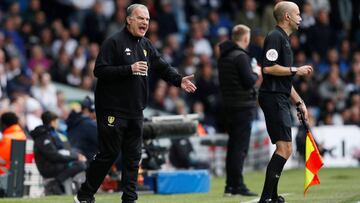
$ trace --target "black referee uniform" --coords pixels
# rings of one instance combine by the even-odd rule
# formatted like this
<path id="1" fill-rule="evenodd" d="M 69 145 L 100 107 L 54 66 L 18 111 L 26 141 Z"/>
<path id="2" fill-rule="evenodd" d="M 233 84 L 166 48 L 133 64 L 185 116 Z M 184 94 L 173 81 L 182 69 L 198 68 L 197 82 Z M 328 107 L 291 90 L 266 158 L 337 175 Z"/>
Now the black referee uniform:
<path id="1" fill-rule="evenodd" d="M 292 76 L 276 76 L 268 74 L 263 74 L 263 80 L 259 94 L 259 103 L 264 113 L 266 122 L 267 130 L 273 144 L 280 140 L 283 141 L 291 141 L 291 132 L 290 95 L 292 87 Z M 264 43 L 262 68 L 272 66 L 276 64 L 291 68 L 293 62 L 293 53 L 291 49 L 289 38 L 283 29 L 278 26 L 267 35 Z"/>
<path id="2" fill-rule="evenodd" d="M 98 79 L 97 86 L 95 92 L 95 108 L 97 117 L 97 121 L 99 140 L 99 152 L 91 163 L 86 174 L 86 182 L 82 184 L 81 188 L 78 193 L 78 198 L 86 198 L 93 197 L 113 163 L 121 151 L 122 157 L 122 178 L 123 194 L 122 199 L 123 203 L 134 202 L 137 198 L 136 188 L 139 164 L 141 156 L 143 117 L 143 110 L 147 104 L 149 92 L 148 88 L 148 76 L 152 71 L 156 71 L 164 80 L 180 88 L 182 77 L 161 58 L 159 52 L 155 49 L 147 38 L 143 37 L 136 37 L 130 33 L 126 26 L 123 30 L 103 42 L 100 52 L 96 60 L 94 74 Z M 131 65 L 138 61 L 146 61 L 149 68 L 147 74 L 137 74 L 132 72 Z"/>
<path id="3" fill-rule="evenodd" d="M 265 116 L 266 124 L 268 133 L 273 144 L 279 141 L 291 142 L 291 125 L 290 102 L 290 97 L 292 86 L 292 76 L 276 76 L 268 74 L 263 74 L 263 81 L 259 93 L 259 104 L 263 111 Z M 264 67 L 270 67 L 277 64 L 286 67 L 291 67 L 293 62 L 293 54 L 290 45 L 289 37 L 281 27 L 277 26 L 270 32 L 265 39 L 263 51 L 263 58 L 262 69 L 264 73 Z M 274 202 L 281 203 L 285 202 L 284 197 L 278 196 L 277 191 L 278 183 L 283 167 L 286 163 L 286 159 L 276 153 L 274 153 L 267 167 L 266 173 L 266 177 L 262 194 L 259 202 Z M 266 199 L 270 197 L 272 199 Z"/>

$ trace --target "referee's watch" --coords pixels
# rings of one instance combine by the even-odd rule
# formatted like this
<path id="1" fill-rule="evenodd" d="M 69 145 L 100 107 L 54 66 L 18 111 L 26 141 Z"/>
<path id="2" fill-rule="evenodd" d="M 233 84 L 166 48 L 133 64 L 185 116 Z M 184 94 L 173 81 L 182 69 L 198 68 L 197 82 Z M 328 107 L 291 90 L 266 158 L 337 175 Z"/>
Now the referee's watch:
<path id="1" fill-rule="evenodd" d="M 293 76 L 297 73 L 298 69 L 297 67 L 290 67 L 290 71 Z"/>

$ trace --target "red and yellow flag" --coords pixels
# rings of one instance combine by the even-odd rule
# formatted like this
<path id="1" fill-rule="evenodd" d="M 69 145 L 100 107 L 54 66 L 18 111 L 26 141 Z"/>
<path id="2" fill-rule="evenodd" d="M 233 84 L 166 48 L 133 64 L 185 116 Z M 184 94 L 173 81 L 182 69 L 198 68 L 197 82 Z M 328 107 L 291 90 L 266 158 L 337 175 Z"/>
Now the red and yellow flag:
<path id="1" fill-rule="evenodd" d="M 308 129 L 307 131 L 306 140 L 306 147 L 305 152 L 306 156 L 305 165 L 305 177 L 304 194 L 305 196 L 307 191 L 310 186 L 320 184 L 320 181 L 317 174 L 320 169 L 323 165 L 323 163 L 322 159 L 315 142 L 311 133 Z"/>

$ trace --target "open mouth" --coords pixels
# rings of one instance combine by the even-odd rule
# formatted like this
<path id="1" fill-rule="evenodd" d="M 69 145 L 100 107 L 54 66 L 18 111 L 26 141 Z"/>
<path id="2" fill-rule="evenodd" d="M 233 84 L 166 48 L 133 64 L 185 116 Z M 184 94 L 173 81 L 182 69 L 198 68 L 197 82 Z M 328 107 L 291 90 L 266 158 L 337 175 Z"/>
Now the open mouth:
<path id="1" fill-rule="evenodd" d="M 140 33 L 141 32 L 143 33 L 146 32 L 146 28 L 147 30 L 146 26 L 139 26 Z"/>

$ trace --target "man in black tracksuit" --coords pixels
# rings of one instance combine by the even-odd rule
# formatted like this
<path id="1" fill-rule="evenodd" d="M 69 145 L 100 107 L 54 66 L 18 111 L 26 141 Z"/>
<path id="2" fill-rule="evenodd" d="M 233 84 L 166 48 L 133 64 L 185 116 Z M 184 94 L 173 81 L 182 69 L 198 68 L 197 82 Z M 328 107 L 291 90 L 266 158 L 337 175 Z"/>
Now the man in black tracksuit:
<path id="1" fill-rule="evenodd" d="M 229 138 L 227 146 L 226 167 L 226 177 L 225 196 L 238 195 L 255 196 L 257 195 L 249 190 L 244 183 L 242 172 L 245 159 L 248 151 L 250 139 L 252 121 L 255 118 L 256 108 L 257 93 L 255 88 L 255 84 L 260 74 L 260 67 L 254 64 L 254 70 L 251 64 L 251 59 L 246 49 L 250 42 L 250 29 L 244 25 L 238 25 L 233 28 L 232 35 L 232 41 L 226 41 L 220 44 L 220 51 L 221 55 L 218 62 L 219 78 L 224 107 L 226 114 L 226 129 L 229 134 Z"/>
<path id="2" fill-rule="evenodd" d="M 148 98 L 148 76 L 153 70 L 157 73 L 166 81 L 189 92 L 194 92 L 196 88 L 192 81 L 194 75 L 183 77 L 180 75 L 163 60 L 158 52 L 144 36 L 148 28 L 150 18 L 148 10 L 146 6 L 139 4 L 132 4 L 127 9 L 127 26 L 121 31 L 103 42 L 100 52 L 97 58 L 95 67 L 94 74 L 98 79 L 95 95 L 95 105 L 99 138 L 99 152 L 91 163 L 87 171 L 86 180 L 82 185 L 78 193 L 74 198 L 75 202 L 94 202 L 94 196 L 107 173 L 120 152 L 121 152 L 123 169 L 122 174 L 122 184 L 123 188 L 122 203 L 133 203 L 137 198 L 136 188 L 139 164 L 141 153 L 143 118 L 143 110 L 146 106 Z"/>

